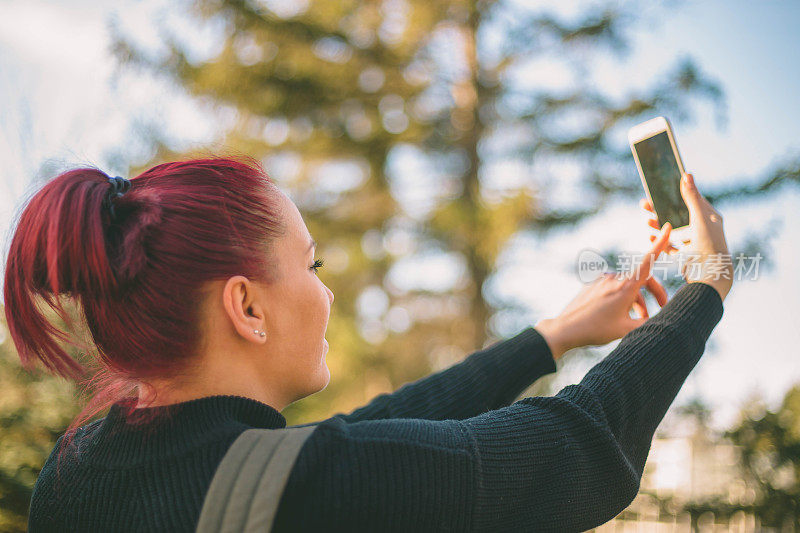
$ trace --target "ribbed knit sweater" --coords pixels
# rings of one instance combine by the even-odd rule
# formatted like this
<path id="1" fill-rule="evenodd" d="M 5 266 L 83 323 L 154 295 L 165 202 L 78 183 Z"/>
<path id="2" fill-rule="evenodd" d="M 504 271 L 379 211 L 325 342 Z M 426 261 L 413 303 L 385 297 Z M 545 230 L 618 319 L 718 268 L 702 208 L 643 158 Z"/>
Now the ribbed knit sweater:
<path id="1" fill-rule="evenodd" d="M 658 313 L 621 339 L 615 349 L 580 380 L 552 396 L 516 399 L 535 379 L 556 369 L 545 339 L 533 328 L 472 354 L 451 367 L 377 397 L 361 408 L 324 419 L 302 447 L 280 502 L 273 530 L 277 532 L 334 531 L 580 531 L 605 523 L 625 508 L 636 495 L 654 432 L 686 378 L 703 353 L 707 339 L 724 312 L 718 291 L 705 283 L 684 284 Z M 192 532 L 196 526 L 203 500 L 218 463 L 234 440 L 247 428 L 283 428 L 287 422 L 280 412 L 268 405 L 241 396 L 216 396 L 126 413 L 124 401 L 113 405 L 105 417 L 81 427 L 56 468 L 57 444 L 35 484 L 29 519 L 29 531 L 135 531 Z M 133 423 L 143 415 L 165 415 L 145 424 Z"/>

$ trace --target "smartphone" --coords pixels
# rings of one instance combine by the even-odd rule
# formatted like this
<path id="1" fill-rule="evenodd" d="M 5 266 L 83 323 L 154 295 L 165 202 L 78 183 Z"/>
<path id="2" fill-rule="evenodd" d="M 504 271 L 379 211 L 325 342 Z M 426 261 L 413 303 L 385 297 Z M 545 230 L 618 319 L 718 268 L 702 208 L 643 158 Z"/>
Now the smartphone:
<path id="1" fill-rule="evenodd" d="M 645 192 L 653 207 L 660 227 L 667 222 L 671 223 L 672 228 L 670 240 L 677 243 L 685 243 L 689 241 L 689 212 L 680 192 L 680 180 L 684 170 L 669 120 L 660 116 L 629 128 L 628 139 Z"/>

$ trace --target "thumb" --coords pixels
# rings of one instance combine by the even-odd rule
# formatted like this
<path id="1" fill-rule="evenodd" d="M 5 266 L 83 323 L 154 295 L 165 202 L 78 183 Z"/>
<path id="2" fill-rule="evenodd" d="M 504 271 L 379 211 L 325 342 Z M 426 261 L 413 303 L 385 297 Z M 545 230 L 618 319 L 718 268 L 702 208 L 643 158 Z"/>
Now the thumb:
<path id="1" fill-rule="evenodd" d="M 689 210 L 691 218 L 695 220 L 701 211 L 701 206 L 702 198 L 694 182 L 693 176 L 687 173 L 683 175 L 680 181 L 680 189 L 681 195 L 685 202 Z"/>

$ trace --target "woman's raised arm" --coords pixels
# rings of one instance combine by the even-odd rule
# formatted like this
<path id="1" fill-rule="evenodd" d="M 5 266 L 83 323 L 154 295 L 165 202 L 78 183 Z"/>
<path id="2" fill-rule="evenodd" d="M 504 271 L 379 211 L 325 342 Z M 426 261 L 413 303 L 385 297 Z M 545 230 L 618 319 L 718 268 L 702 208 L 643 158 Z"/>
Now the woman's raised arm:
<path id="1" fill-rule="evenodd" d="M 626 334 L 609 356 L 592 368 L 578 384 L 567 386 L 554 396 L 524 398 L 508 406 L 461 420 L 390 419 L 349 422 L 340 415 L 321 422 L 301 451 L 276 515 L 275 531 L 424 530 L 455 531 L 583 531 L 606 522 L 628 506 L 637 493 L 655 430 L 684 382 L 704 352 L 706 341 L 723 314 L 723 302 L 733 280 L 690 279 L 656 315 Z M 727 251 L 720 214 L 699 195 L 690 177 L 680 185 L 690 210 L 693 244 L 704 260 Z M 602 281 L 566 309 L 573 325 L 582 322 L 589 301 L 602 300 L 627 312 L 644 280 L 637 275 L 636 280 Z M 604 331 L 588 329 L 587 342 L 603 338 Z M 627 329 L 631 325 L 621 313 L 611 322 Z M 664 250 L 669 229 L 657 240 L 656 249 Z M 636 272 L 649 274 L 650 256 Z"/>
<path id="2" fill-rule="evenodd" d="M 647 310 L 640 290 L 643 286 L 652 292 L 660 305 L 666 304 L 667 296 L 662 286 L 653 278 L 648 276 L 652 262 L 668 245 L 669 226 L 653 246 L 651 253 L 639 267 L 637 279 L 619 283 L 606 276 L 585 287 L 557 318 L 538 321 L 537 326 L 527 328 L 514 337 L 474 353 L 461 362 L 447 369 L 405 385 L 394 392 L 379 395 L 368 404 L 348 414 L 337 414 L 347 422 L 395 418 L 418 418 L 432 420 L 463 419 L 508 405 L 532 383 L 541 376 L 555 371 L 555 360 L 569 349 L 590 344 L 605 344 L 621 337 L 647 320 Z M 637 306 L 642 318 L 631 318 L 628 311 Z"/>
<path id="3" fill-rule="evenodd" d="M 722 301 L 717 291 L 703 282 L 684 285 L 654 318 L 626 335 L 610 355 L 590 370 L 580 383 L 566 387 L 553 397 L 527 397 L 503 408 L 462 420 L 435 421 L 415 419 L 373 420 L 348 423 L 339 415 L 321 422 L 302 449 L 279 506 L 274 531 L 412 531 L 583 531 L 613 518 L 634 499 L 655 430 L 684 381 L 704 351 L 706 340 L 722 315 Z"/>
<path id="4" fill-rule="evenodd" d="M 536 329 L 528 327 L 515 336 L 473 353 L 462 361 L 450 367 L 405 385 L 393 392 L 378 395 L 366 405 L 359 408 L 348 414 L 338 414 L 347 422 L 395 418 L 418 418 L 432 420 L 457 419 L 467 418 L 508 405 L 538 378 L 556 370 L 554 359 L 544 339 Z"/>

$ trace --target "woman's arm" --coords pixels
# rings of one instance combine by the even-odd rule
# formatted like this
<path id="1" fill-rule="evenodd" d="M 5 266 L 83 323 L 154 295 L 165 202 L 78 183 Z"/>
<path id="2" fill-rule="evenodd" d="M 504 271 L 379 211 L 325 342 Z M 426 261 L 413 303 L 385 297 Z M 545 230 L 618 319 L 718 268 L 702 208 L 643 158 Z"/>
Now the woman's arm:
<path id="1" fill-rule="evenodd" d="M 691 283 L 680 288 L 670 302 L 644 325 L 630 332 L 604 360 L 591 369 L 579 384 L 568 386 L 554 396 L 525 398 L 506 407 L 463 420 L 432 421 L 415 419 L 365 421 L 347 424 L 340 415 L 322 422 L 301 451 L 282 498 L 273 531 L 431 530 L 452 531 L 583 531 L 613 518 L 634 499 L 655 430 L 682 384 L 703 353 L 706 341 L 723 312 L 720 294 L 706 283 Z"/>
<path id="2" fill-rule="evenodd" d="M 602 345 L 624 336 L 646 323 L 649 316 L 641 289 L 647 289 L 663 307 L 668 301 L 664 287 L 651 274 L 652 264 L 662 252 L 672 249 L 669 240 L 672 226 L 667 222 L 661 229 L 660 235 L 652 237 L 655 242 L 643 260 L 632 272 L 613 277 L 606 275 L 587 285 L 555 319 L 545 319 L 512 339 L 471 355 L 467 360 L 447 370 L 407 385 L 393 393 L 380 395 L 367 405 L 343 417 L 347 422 L 386 418 L 462 419 L 508 404 L 539 376 L 555 371 L 553 361 L 572 348 L 590 345 Z M 707 257 L 719 252 L 727 253 L 721 216 L 701 195 L 688 174 L 681 182 L 681 193 L 689 209 L 695 249 Z M 717 290 L 723 300 L 731 284 L 730 275 L 719 281 L 709 275 L 691 281 L 701 281 Z M 632 308 L 640 314 L 640 318 L 632 318 L 629 313 Z"/>
<path id="3" fill-rule="evenodd" d="M 422 418 L 430 420 L 462 419 L 507 405 L 540 376 L 555 371 L 554 361 L 571 348 L 593 344 L 605 344 L 621 337 L 649 319 L 640 288 L 646 288 L 654 295 L 661 306 L 667 302 L 667 295 L 662 286 L 653 278 L 648 276 L 653 259 L 667 246 L 670 230 L 668 226 L 653 247 L 650 254 L 637 268 L 635 279 L 615 279 L 605 276 L 586 286 L 557 318 L 539 321 L 535 328 L 527 328 L 515 337 L 472 354 L 464 361 L 445 370 L 404 386 L 393 393 L 379 395 L 368 404 L 347 415 L 337 414 L 347 422 L 393 418 Z M 628 314 L 632 307 L 637 308 L 643 317 L 635 319 Z"/>
<path id="4" fill-rule="evenodd" d="M 528 327 L 515 336 L 473 353 L 459 363 L 421 379 L 404 385 L 394 392 L 378 395 L 366 405 L 348 414 L 336 415 L 349 423 L 365 420 L 397 418 L 419 418 L 431 420 L 462 419 L 508 405 L 538 378 L 556 370 L 555 362 L 545 339 L 535 328 Z"/>

